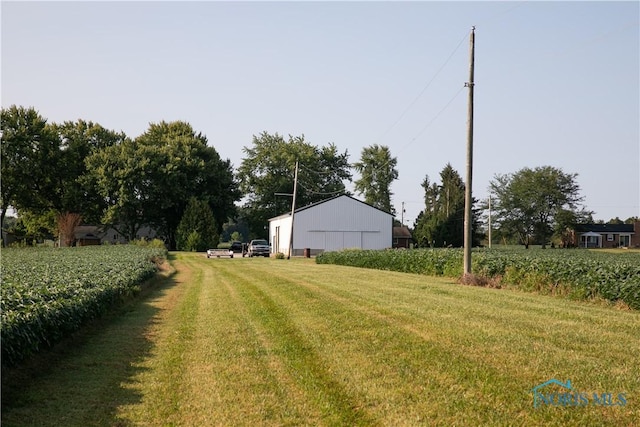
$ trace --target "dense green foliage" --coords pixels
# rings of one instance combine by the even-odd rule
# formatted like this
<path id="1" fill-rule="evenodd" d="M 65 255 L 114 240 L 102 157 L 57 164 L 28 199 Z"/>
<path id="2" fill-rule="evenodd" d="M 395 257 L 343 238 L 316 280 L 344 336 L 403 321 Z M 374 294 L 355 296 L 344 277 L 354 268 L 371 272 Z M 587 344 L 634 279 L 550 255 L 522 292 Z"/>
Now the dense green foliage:
<path id="1" fill-rule="evenodd" d="M 249 226 L 249 234 L 243 236 L 248 240 L 264 237 L 264 228 L 270 218 L 291 210 L 291 197 L 285 196 L 293 193 L 295 164 L 297 160 L 299 164 L 296 203 L 298 207 L 323 200 L 332 195 L 347 192 L 343 181 L 351 179 L 351 175 L 347 152 L 340 153 L 334 144 L 318 147 L 305 140 L 304 135 L 295 137 L 291 136 L 286 140 L 282 135 L 264 132 L 257 136 L 253 136 L 252 146 L 243 148 L 245 156 L 237 172 L 241 190 L 246 197 L 246 203 L 241 212 L 243 219 Z"/>
<path id="2" fill-rule="evenodd" d="M 441 184 L 431 182 L 427 174 L 421 185 L 424 190 L 425 209 L 419 213 L 414 225 L 413 237 L 418 246 L 423 248 L 430 247 L 461 247 L 464 243 L 465 185 L 460 175 L 451 165 L 447 164 L 440 173 Z M 478 246 L 482 240 L 479 231 L 479 215 L 478 210 L 472 208 L 472 246 Z"/>
<path id="3" fill-rule="evenodd" d="M 356 192 L 365 196 L 365 202 L 377 208 L 395 215 L 395 210 L 392 205 L 391 195 L 392 197 L 391 187 L 392 183 L 398 178 L 399 174 L 396 168 L 397 162 L 397 158 L 391 156 L 390 150 L 388 146 L 382 146 L 375 144 L 371 146 L 363 148 L 360 161 L 353 164 L 353 166 L 360 174 L 360 178 L 354 182 Z"/>
<path id="4" fill-rule="evenodd" d="M 0 302 L 2 327 L 1 331 L 2 365 L 14 364 L 37 351 L 41 347 L 51 345 L 76 330 L 87 321 L 98 317 L 123 298 L 137 291 L 141 282 L 152 276 L 157 269 L 152 259 L 165 256 L 165 249 L 132 245 L 96 246 L 72 248 L 39 248 L 5 249 L 2 253 L 2 290 Z"/>
<path id="5" fill-rule="evenodd" d="M 502 232 L 518 237 L 519 242 L 526 246 L 537 241 L 543 245 L 547 243 L 553 232 L 561 233 L 566 226 L 570 226 L 578 222 L 590 222 L 592 213 L 579 208 L 578 204 L 584 199 L 579 194 L 580 188 L 576 180 L 578 174 L 568 174 L 557 168 L 549 166 L 532 168 L 525 168 L 511 174 L 497 175 L 490 184 L 491 191 L 495 198 L 493 202 L 493 216 L 495 224 L 499 225 Z"/>
<path id="6" fill-rule="evenodd" d="M 54 131 L 40 115 L 32 108 L 13 106 L 0 110 L 0 120 L 2 124 L 2 137 L 0 167 L 2 180 L 0 205 L 1 209 L 0 217 L 3 227 L 5 216 L 9 207 L 29 210 L 33 212 L 43 212 L 51 208 L 51 198 L 56 195 L 56 177 L 59 155 L 59 142 Z"/>
<path id="7" fill-rule="evenodd" d="M 178 250 L 191 251 L 205 251 L 210 248 L 214 248 L 218 245 L 219 239 L 216 223 L 211 210 L 207 203 L 192 197 L 179 224 L 177 230 L 176 238 Z"/>
<path id="8" fill-rule="evenodd" d="M 177 227 L 191 197 L 196 197 L 208 204 L 219 227 L 235 212 L 234 202 L 240 198 L 230 161 L 221 159 L 214 147 L 209 146 L 206 136 L 194 131 L 190 124 L 178 121 L 168 123 L 163 121 L 156 124 L 152 123 L 147 131 L 134 140 L 128 140 L 100 152 L 87 159 L 101 195 L 110 202 L 103 219 L 105 223 L 111 224 L 129 239 L 135 238 L 137 231 L 144 225 L 150 225 L 165 237 L 170 249 L 175 249 Z"/>
<path id="9" fill-rule="evenodd" d="M 524 289 L 545 292 L 559 290 L 575 298 L 590 298 L 599 297 L 612 301 L 621 300 L 633 308 L 640 309 L 640 254 L 635 252 L 620 253 L 597 252 L 582 250 L 494 250 L 474 250 L 472 257 L 473 272 L 477 275 L 497 279 L 509 284 L 517 285 Z M 429 249 L 408 251 L 389 250 L 385 251 L 352 251 L 330 252 L 319 255 L 315 261 L 321 264 L 335 264 L 430 275 L 456 277 L 461 275 L 463 258 L 461 249 Z"/>
<path id="10" fill-rule="evenodd" d="M 215 148 L 209 145 L 206 136 L 196 132 L 188 123 L 179 121 L 152 123 L 146 132 L 134 139 L 127 137 L 124 133 L 108 130 L 97 124 L 80 120 L 61 124 L 49 123 L 35 109 L 14 106 L 1 109 L 2 133 L 1 155 L 2 189 L 0 204 L 0 221 L 5 229 L 5 215 L 12 208 L 18 212 L 18 222 L 10 231 L 21 238 L 34 239 L 51 239 L 57 236 L 56 218 L 61 214 L 74 213 L 82 217 L 85 224 L 108 225 L 129 240 L 135 239 L 142 228 L 148 226 L 167 241 L 170 248 L 176 248 L 175 233 L 189 199 L 194 196 L 208 204 L 212 211 L 220 232 L 224 223 L 236 213 L 235 202 L 241 198 L 230 161 L 221 159 Z"/>
<path id="11" fill-rule="evenodd" d="M 25 234 L 39 238 L 56 235 L 56 217 L 67 212 L 80 214 L 86 223 L 99 223 L 107 203 L 98 192 L 85 160 L 92 155 L 111 146 L 120 144 L 125 138 L 124 134 L 108 130 L 97 124 L 81 120 L 59 124 L 50 124 L 32 108 L 12 107 L 1 110 L 3 130 L 2 139 L 2 225 L 4 226 L 4 216 L 10 206 L 18 211 Z"/>

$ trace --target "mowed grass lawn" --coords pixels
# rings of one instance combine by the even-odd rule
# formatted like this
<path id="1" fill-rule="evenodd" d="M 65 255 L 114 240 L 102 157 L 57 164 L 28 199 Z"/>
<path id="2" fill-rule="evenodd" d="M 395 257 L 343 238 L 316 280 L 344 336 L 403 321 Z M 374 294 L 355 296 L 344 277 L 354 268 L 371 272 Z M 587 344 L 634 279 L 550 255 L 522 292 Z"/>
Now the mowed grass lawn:
<path id="1" fill-rule="evenodd" d="M 3 426 L 50 425 L 231 426 L 254 425 L 375 425 L 386 426 L 425 425 L 468 426 L 594 425 L 633 426 L 640 420 L 640 313 L 598 305 L 512 291 L 461 286 L 448 279 L 319 264 L 307 259 L 207 259 L 201 254 L 174 254 L 175 275 L 132 308 L 86 338 L 43 373 L 12 390 L 10 402 L 3 404 Z M 534 405 L 532 388 L 551 379 L 571 381 L 572 393 L 586 397 L 589 404 L 572 405 Z M 626 405 L 597 405 L 591 396 L 610 393 L 614 404 L 622 393 Z M 566 392 L 553 384 L 544 390 L 547 394 Z"/>

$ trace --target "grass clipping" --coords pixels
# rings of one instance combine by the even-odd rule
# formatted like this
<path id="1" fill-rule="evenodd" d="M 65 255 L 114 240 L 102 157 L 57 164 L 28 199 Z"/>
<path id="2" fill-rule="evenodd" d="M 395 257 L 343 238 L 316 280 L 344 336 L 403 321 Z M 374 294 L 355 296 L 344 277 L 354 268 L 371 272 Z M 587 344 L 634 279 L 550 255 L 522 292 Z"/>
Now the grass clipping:
<path id="1" fill-rule="evenodd" d="M 480 275 L 476 275 L 472 273 L 466 273 L 458 279 L 458 282 L 464 285 L 484 287 L 498 289 L 502 289 L 502 277 L 500 276 L 488 277 Z"/>

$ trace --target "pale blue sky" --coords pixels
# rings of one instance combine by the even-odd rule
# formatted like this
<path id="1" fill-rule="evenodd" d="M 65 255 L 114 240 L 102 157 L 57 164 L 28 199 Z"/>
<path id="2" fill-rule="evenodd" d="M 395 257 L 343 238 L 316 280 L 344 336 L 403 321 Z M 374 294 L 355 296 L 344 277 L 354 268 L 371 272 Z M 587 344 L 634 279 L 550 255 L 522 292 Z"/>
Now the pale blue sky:
<path id="1" fill-rule="evenodd" d="M 448 161 L 464 178 L 467 110 L 467 92 L 470 28 L 476 26 L 474 197 L 484 200 L 493 175 L 514 172 L 524 167 L 551 165 L 576 174 L 587 206 L 599 220 L 640 215 L 640 11 L 639 2 L 121 2 L 1 2 L 2 45 L 1 106 L 32 106 L 52 122 L 87 119 L 135 138 L 146 130 L 150 122 L 185 120 L 208 137 L 209 143 L 238 168 L 243 157 L 242 146 L 251 146 L 252 136 L 262 132 L 301 135 L 316 146 L 333 142 L 356 163 L 363 148 L 375 143 L 389 146 L 398 161 L 399 179 L 392 187 L 397 212 L 405 201 L 405 223 L 411 225 L 424 204 L 421 182 L 427 173 L 433 182 Z"/>

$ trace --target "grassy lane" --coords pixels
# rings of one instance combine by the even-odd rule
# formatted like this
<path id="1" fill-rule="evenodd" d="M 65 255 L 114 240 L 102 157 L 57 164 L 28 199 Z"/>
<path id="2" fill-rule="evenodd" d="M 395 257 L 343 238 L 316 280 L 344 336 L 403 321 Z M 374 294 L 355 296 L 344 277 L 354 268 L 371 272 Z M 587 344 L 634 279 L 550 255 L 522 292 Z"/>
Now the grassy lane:
<path id="1" fill-rule="evenodd" d="M 64 398 L 49 399 L 42 393 L 61 395 L 73 375 L 57 371 L 26 389 L 5 417 L 3 401 L 3 425 L 59 425 L 222 426 L 235 425 L 599 425 L 632 426 L 640 419 L 640 313 L 511 291 L 459 286 L 445 279 L 319 264 L 305 259 L 210 259 L 194 254 L 177 254 L 174 264 L 178 272 L 155 296 L 141 303 L 141 314 L 135 311 L 77 349 L 64 366 L 90 377 L 81 364 L 88 351 L 99 366 L 116 359 L 111 379 L 105 371 L 100 393 L 87 392 L 83 395 L 100 417 L 89 419 L 89 412 L 63 418 Z M 552 378 L 571 382 L 575 394 L 625 394 L 626 405 L 542 406 L 534 409 L 532 388 Z M 119 356 L 119 348 L 133 345 L 117 335 L 125 332 L 128 322 L 143 346 L 131 349 L 127 357 Z M 111 351 L 102 344 L 101 356 L 92 343 L 113 335 Z M 36 411 L 49 412 L 38 421 L 19 423 Z M 564 392 L 556 386 L 550 386 L 546 393 Z M 43 405 L 38 399 L 57 401 L 56 405 Z"/>

